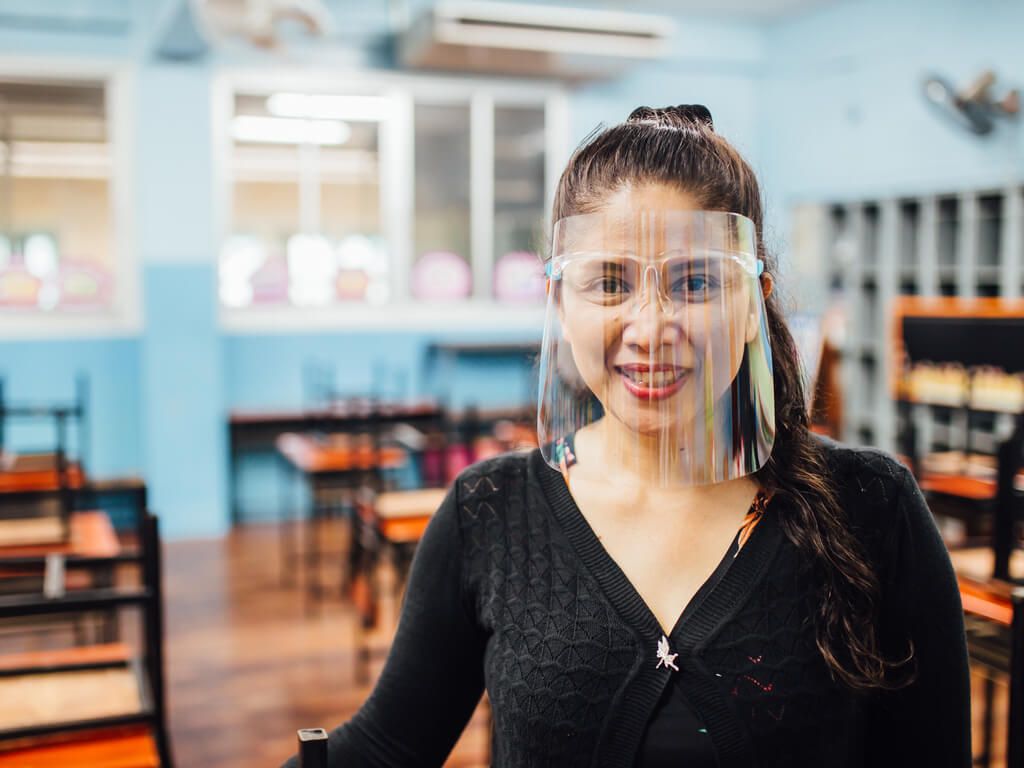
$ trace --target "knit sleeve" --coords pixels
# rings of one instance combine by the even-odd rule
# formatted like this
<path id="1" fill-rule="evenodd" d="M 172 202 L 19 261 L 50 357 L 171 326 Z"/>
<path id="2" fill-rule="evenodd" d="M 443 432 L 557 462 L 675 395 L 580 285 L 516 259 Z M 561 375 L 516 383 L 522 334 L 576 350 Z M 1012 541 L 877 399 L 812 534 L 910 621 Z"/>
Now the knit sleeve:
<path id="1" fill-rule="evenodd" d="M 461 540 L 456 491 L 453 487 L 427 528 L 414 557 L 396 635 L 383 671 L 371 695 L 352 719 L 328 734 L 328 765 L 335 768 L 441 767 L 470 717 L 483 692 L 483 657 L 485 638 L 472 618 L 463 591 Z M 285 768 L 296 768 L 296 756 L 285 763 Z"/>
<path id="2" fill-rule="evenodd" d="M 962 609 L 957 582 L 950 559 L 928 507 L 912 475 L 901 466 L 895 513 L 896 527 L 890 532 L 882 578 L 879 632 L 882 649 L 891 660 L 906 657 L 909 639 L 913 645 L 913 660 L 900 673 L 913 672 L 912 683 L 898 690 L 873 693 L 868 712 L 867 764 L 879 768 L 918 765 L 934 768 L 967 768 L 971 763 L 969 671 Z"/>

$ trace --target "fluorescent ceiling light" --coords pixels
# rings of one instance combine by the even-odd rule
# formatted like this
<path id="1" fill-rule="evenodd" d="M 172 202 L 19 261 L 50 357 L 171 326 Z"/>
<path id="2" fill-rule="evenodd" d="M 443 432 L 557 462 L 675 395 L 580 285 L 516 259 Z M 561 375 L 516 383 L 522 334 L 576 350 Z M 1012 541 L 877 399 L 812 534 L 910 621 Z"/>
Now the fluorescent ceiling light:
<path id="1" fill-rule="evenodd" d="M 294 144 L 309 143 L 323 145 L 340 145 L 345 143 L 351 135 L 351 128 L 341 121 L 298 119 L 244 115 L 238 115 L 232 119 L 232 136 L 239 141 Z"/>
<path id="2" fill-rule="evenodd" d="M 393 110 L 393 103 L 389 98 L 376 96 L 326 94 L 276 93 L 267 98 L 266 107 L 270 114 L 281 117 L 324 119 L 338 119 L 356 121 L 380 121 L 389 118 Z"/>

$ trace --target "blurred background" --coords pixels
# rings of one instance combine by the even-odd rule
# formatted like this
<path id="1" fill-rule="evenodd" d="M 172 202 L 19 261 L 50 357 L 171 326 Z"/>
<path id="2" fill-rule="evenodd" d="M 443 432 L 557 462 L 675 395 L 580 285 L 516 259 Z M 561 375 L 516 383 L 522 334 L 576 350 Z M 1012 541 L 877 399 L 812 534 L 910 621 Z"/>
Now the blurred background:
<path id="1" fill-rule="evenodd" d="M 823 435 L 892 452 L 916 472 L 958 568 L 974 663 L 975 752 L 978 764 L 1024 766 L 1024 628 L 1019 524 L 1024 486 L 1024 160 L 1019 98 L 1024 81 L 1024 5 L 1006 0 L 641 0 L 634 2 L 437 2 L 418 0 L 0 0 L 0 766 L 275 766 L 294 749 L 295 729 L 343 722 L 365 698 L 386 654 L 414 546 L 452 477 L 474 460 L 533 446 L 534 365 L 543 320 L 543 256 L 553 187 L 572 149 L 599 124 L 622 121 L 635 106 L 702 103 L 759 174 L 767 207 L 766 244 L 780 261 L 779 282 L 804 359 L 812 420 Z M 448 765 L 487 765 L 489 714 L 483 701 Z"/>

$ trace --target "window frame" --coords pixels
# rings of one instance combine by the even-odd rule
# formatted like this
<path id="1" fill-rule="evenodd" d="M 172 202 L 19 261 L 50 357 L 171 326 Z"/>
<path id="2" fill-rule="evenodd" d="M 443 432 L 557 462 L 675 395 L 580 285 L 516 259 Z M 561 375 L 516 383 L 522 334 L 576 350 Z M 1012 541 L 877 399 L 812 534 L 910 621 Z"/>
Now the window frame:
<path id="1" fill-rule="evenodd" d="M 45 338 L 82 338 L 138 336 L 143 328 L 141 300 L 140 270 L 135 228 L 134 163 L 135 139 L 133 106 L 135 102 L 135 74 L 130 64 L 118 60 L 70 57 L 0 55 L 0 79 L 30 82 L 37 80 L 93 83 L 100 81 L 104 83 L 107 112 L 108 143 L 111 158 L 110 193 L 113 254 L 113 300 L 106 309 L 64 311 L 6 310 L 0 314 L 0 340 L 15 340 Z"/>
<path id="2" fill-rule="evenodd" d="M 396 101 L 393 119 L 380 122 L 379 144 L 381 172 L 380 207 L 391 259 L 391 298 L 382 304 L 339 303 L 324 307 L 226 307 L 218 301 L 220 325 L 227 333 L 272 333 L 351 329 L 436 330 L 475 328 L 525 330 L 541 328 L 543 306 L 505 304 L 492 298 L 494 211 L 494 108 L 506 106 L 544 106 L 545 115 L 545 210 L 549 211 L 554 185 L 568 157 L 568 91 L 558 82 L 395 73 L 364 69 L 335 72 L 301 69 L 279 70 L 225 68 L 215 72 L 212 84 L 216 242 L 219 246 L 231 234 L 232 182 L 229 168 L 232 145 L 230 126 L 236 93 L 298 92 L 387 95 Z M 459 302 L 428 302 L 410 298 L 415 212 L 414 105 L 462 104 L 470 108 L 470 263 L 473 274 L 472 298 Z"/>

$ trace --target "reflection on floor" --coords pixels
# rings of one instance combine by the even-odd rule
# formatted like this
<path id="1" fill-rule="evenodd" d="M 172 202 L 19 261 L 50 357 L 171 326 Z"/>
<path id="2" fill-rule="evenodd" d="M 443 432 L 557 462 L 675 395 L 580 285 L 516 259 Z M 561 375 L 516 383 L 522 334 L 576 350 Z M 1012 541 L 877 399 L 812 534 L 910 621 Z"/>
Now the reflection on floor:
<path id="1" fill-rule="evenodd" d="M 176 542 L 166 545 L 167 665 L 172 740 L 177 765 L 210 768 L 249 768 L 278 765 L 295 750 L 295 730 L 301 727 L 331 727 L 351 717 L 372 689 L 355 681 L 355 614 L 333 596 L 324 601 L 319 616 L 305 616 L 299 589 L 280 587 L 276 529 L 272 526 L 248 526 L 230 534 L 225 540 Z M 479 708 L 447 763 L 448 768 L 468 768 L 487 764 L 487 715 Z M 371 681 L 378 675 L 394 624 L 396 604 L 382 605 L 382 628 L 370 641 L 375 651 L 370 670 Z"/>
<path id="2" fill-rule="evenodd" d="M 178 765 L 211 768 L 251 768 L 255 766 L 276 766 L 294 750 L 294 733 L 298 727 L 330 727 L 352 716 L 371 689 L 355 682 L 355 614 L 335 597 L 326 599 L 318 616 L 306 617 L 299 589 L 280 587 L 276 527 L 250 525 L 229 535 L 225 540 L 168 543 L 166 550 L 167 645 L 171 730 Z M 452 768 L 487 765 L 487 716 L 480 707 L 446 765 Z M 996 680 L 991 768 L 1002 768 L 1005 760 L 1006 679 Z M 393 602 L 383 605 L 381 631 L 371 639 L 376 661 L 371 665 L 371 681 L 377 674 L 393 629 L 398 606 Z M 982 753 L 980 703 L 984 682 L 979 670 L 972 671 L 975 755 Z M 985 570 L 984 554 L 966 553 L 963 566 Z M 338 577 L 324 568 L 325 580 Z M 328 545 L 341 547 L 337 539 Z"/>

